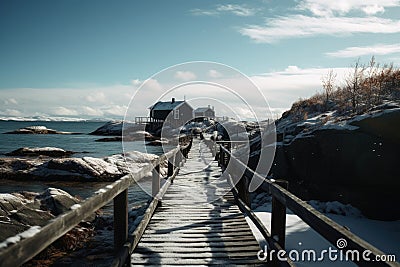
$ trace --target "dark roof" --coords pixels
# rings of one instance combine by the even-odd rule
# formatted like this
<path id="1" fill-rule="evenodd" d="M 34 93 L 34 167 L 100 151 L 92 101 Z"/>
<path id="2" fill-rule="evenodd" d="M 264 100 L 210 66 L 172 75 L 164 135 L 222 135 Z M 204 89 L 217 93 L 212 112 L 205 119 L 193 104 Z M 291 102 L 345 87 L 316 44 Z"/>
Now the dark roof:
<path id="1" fill-rule="evenodd" d="M 181 105 L 181 104 L 185 102 L 186 101 L 177 101 L 171 102 L 173 101 L 164 102 L 160 101 L 158 102 L 149 108 L 149 109 L 154 110 L 173 110 L 177 107 Z"/>
<path id="2" fill-rule="evenodd" d="M 214 111 L 210 108 L 208 107 L 201 107 L 196 109 L 195 108 L 194 112 L 205 112 L 209 110 L 210 110 Z"/>

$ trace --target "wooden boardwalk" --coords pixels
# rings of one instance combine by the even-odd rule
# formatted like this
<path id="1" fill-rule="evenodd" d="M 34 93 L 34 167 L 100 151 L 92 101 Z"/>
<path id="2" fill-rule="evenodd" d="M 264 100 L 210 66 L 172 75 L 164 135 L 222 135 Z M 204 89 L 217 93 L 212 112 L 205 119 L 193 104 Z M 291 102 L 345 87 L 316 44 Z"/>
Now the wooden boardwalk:
<path id="1" fill-rule="evenodd" d="M 255 239 L 242 213 L 236 205 L 225 178 L 221 178 L 221 171 L 207 146 L 200 140 L 194 139 L 192 148 L 188 156 L 187 161 L 162 199 L 162 205 L 158 207 L 131 258 L 132 266 L 149 265 L 182 265 L 186 266 L 195 265 L 214 265 L 227 266 L 231 265 L 262 266 L 261 262 L 257 260 L 257 253 L 260 249 L 259 245 Z"/>

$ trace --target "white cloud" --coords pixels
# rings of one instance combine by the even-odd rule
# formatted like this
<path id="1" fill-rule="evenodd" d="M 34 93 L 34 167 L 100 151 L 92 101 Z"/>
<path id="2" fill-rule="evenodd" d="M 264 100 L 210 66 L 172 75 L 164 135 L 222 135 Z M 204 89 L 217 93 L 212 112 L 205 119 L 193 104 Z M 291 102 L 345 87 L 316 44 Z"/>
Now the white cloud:
<path id="1" fill-rule="evenodd" d="M 85 115 L 92 116 L 103 116 L 104 114 L 100 109 L 90 108 L 92 107 L 85 106 L 84 108 L 83 106 L 83 111 Z"/>
<path id="2" fill-rule="evenodd" d="M 379 13 L 383 13 L 385 10 L 385 8 L 400 6 L 400 0 L 382 0 L 378 1 L 374 0 L 336 0 L 332 1 L 320 0 L 304 0 L 298 4 L 298 9 L 311 11 L 315 16 L 332 16 L 335 14 L 344 15 L 352 11 L 361 11 L 369 15 L 373 15 Z"/>
<path id="3" fill-rule="evenodd" d="M 261 43 L 273 43 L 283 39 L 307 37 L 322 35 L 344 36 L 359 33 L 400 33 L 400 21 L 375 17 L 318 17 L 313 17 L 301 15 L 291 15 L 291 16 L 268 19 L 265 25 L 251 25 L 239 30 L 241 34 L 249 37 L 255 41 Z"/>
<path id="4" fill-rule="evenodd" d="M 385 9 L 383 6 L 373 5 L 369 6 L 367 6 L 361 9 L 368 15 L 373 15 L 379 13 L 384 13 Z"/>
<path id="5" fill-rule="evenodd" d="M 115 118 L 123 118 L 127 109 L 129 101 L 129 94 L 135 94 L 137 88 L 125 85 L 116 85 L 108 87 L 84 88 L 50 88 L 34 89 L 30 88 L 8 89 L 2 89 L 1 95 L 3 99 L 15 98 L 24 108 L 23 112 L 12 110 L 7 110 L 7 116 L 23 116 L 28 117 L 37 114 L 45 116 L 72 116 L 84 118 L 96 117 Z M 292 65 L 280 71 L 275 71 L 249 77 L 260 89 L 267 99 L 273 113 L 279 113 L 290 108 L 293 102 L 302 97 L 308 97 L 321 90 L 321 77 L 330 70 L 326 68 L 309 68 L 305 69 Z M 243 97 L 258 114 L 268 114 L 263 98 L 249 87 L 249 82 L 234 76 L 225 75 L 218 78 L 218 83 L 225 85 L 229 88 L 234 88 L 238 95 L 233 94 L 214 85 L 200 83 L 181 87 L 165 95 L 163 99 L 170 99 L 175 96 L 178 101 L 185 96 L 188 101 L 196 97 L 200 102 L 194 107 L 213 105 L 219 115 L 229 115 L 221 113 L 223 109 L 231 110 L 244 118 L 248 118 L 250 114 L 237 95 Z M 149 106 L 155 103 L 164 92 L 161 88 L 171 88 L 170 84 L 166 84 L 152 79 L 149 86 L 144 83 L 140 92 L 130 103 L 127 120 L 134 120 L 135 116 L 147 116 Z M 104 92 L 106 103 L 92 102 L 89 106 L 86 99 L 81 95 L 93 95 L 97 92 Z M 337 81 L 341 80 L 350 69 L 344 68 L 335 68 L 334 71 L 338 74 Z M 213 102 L 209 99 L 216 99 L 220 101 Z"/>
<path id="6" fill-rule="evenodd" d="M 77 116 L 79 114 L 78 111 L 74 110 L 75 109 L 68 108 L 61 106 L 59 107 L 51 108 L 50 110 L 52 115 L 63 116 Z"/>
<path id="7" fill-rule="evenodd" d="M 104 112 L 105 114 L 115 116 L 124 116 L 126 112 L 127 108 L 127 106 L 114 105 L 110 107 L 105 109 Z"/>
<path id="8" fill-rule="evenodd" d="M 193 15 L 200 16 L 216 16 L 220 13 L 215 10 L 207 10 L 197 9 L 193 9 L 190 11 Z"/>
<path id="9" fill-rule="evenodd" d="M 87 95 L 85 99 L 90 102 L 104 103 L 107 102 L 106 96 L 105 96 L 104 92 L 93 92 L 92 94 L 88 95 Z"/>
<path id="10" fill-rule="evenodd" d="M 22 116 L 22 112 L 18 110 L 14 109 L 7 109 L 4 111 L 0 111 L 0 114 L 4 116 L 4 115 L 7 116 L 17 117 Z"/>
<path id="11" fill-rule="evenodd" d="M 223 76 L 221 73 L 216 70 L 212 69 L 208 71 L 208 76 L 212 78 L 219 78 Z"/>
<path id="12" fill-rule="evenodd" d="M 13 112 L 9 109 L 10 116 L 32 117 L 37 115 L 46 117 L 61 116 L 77 117 L 82 118 L 101 117 L 117 119 L 122 119 L 127 105 L 130 99 L 139 86 L 116 84 L 109 86 L 101 86 L 91 85 L 91 87 L 71 88 L 5 88 L 1 90 L 0 99 L 0 103 L 6 102 L 10 105 L 15 100 L 23 109 L 18 112 Z M 138 110 L 146 110 L 147 106 L 143 103 L 134 103 Z M 151 81 L 152 86 L 161 88 L 161 85 L 156 81 Z M 1 112 L 6 115 L 5 107 Z"/>
<path id="13" fill-rule="evenodd" d="M 321 77 L 327 74 L 330 69 L 328 68 L 308 68 L 304 69 L 297 66 L 289 66 L 283 71 L 276 71 L 250 77 L 254 83 L 258 86 L 268 100 L 272 111 L 280 114 L 291 107 L 292 103 L 296 101 L 300 98 L 307 98 L 322 90 L 321 81 Z M 341 83 L 351 69 L 349 68 L 333 68 L 333 72 L 337 74 L 336 82 L 338 86 Z"/>
<path id="14" fill-rule="evenodd" d="M 131 81 L 132 85 L 137 86 L 141 85 L 142 81 L 139 80 L 139 79 L 135 79 Z"/>
<path id="15" fill-rule="evenodd" d="M 157 91 L 161 91 L 162 89 L 162 87 L 160 83 L 155 79 L 148 79 L 144 81 L 142 86 L 143 89 L 147 89 Z"/>
<path id="16" fill-rule="evenodd" d="M 9 98 L 7 101 L 7 103 L 12 103 L 10 104 L 18 105 L 18 101 L 14 98 Z"/>
<path id="17" fill-rule="evenodd" d="M 258 9 L 250 8 L 244 5 L 230 4 L 226 4 L 224 5 L 218 5 L 213 9 L 209 10 L 197 9 L 193 9 L 190 11 L 193 15 L 202 16 L 216 16 L 227 13 L 243 17 L 254 16 Z"/>
<path id="18" fill-rule="evenodd" d="M 248 8 L 242 5 L 239 5 L 228 4 L 224 5 L 220 5 L 217 7 L 217 11 L 224 12 L 229 12 L 235 15 L 240 16 L 251 16 L 255 14 L 256 12 L 256 10 L 251 8 Z"/>
<path id="19" fill-rule="evenodd" d="M 376 45 L 360 47 L 349 47 L 339 51 L 331 52 L 326 53 L 326 55 L 333 57 L 348 58 L 353 58 L 362 56 L 367 55 L 385 55 L 389 54 L 400 53 L 400 44 L 376 44 Z"/>
<path id="20" fill-rule="evenodd" d="M 174 76 L 174 78 L 175 78 L 182 81 L 188 81 L 196 79 L 197 76 L 192 72 L 190 71 L 177 71 Z"/>

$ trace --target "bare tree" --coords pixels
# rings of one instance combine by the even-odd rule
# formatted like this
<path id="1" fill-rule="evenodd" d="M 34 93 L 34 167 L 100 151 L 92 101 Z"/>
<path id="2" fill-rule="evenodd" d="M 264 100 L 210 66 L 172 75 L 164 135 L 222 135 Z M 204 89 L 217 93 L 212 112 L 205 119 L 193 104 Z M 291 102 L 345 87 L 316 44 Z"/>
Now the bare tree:
<path id="1" fill-rule="evenodd" d="M 356 113 L 359 102 L 360 92 L 360 82 L 362 81 L 364 73 L 364 67 L 360 66 L 360 64 L 359 59 L 358 59 L 353 68 L 353 70 L 348 76 L 345 80 L 346 84 L 345 90 L 348 92 L 350 97 L 353 110 L 354 113 L 355 111 Z"/>
<path id="2" fill-rule="evenodd" d="M 372 56 L 367 67 L 365 68 L 367 73 L 367 77 L 362 81 L 362 86 L 364 90 L 364 94 L 366 99 L 366 103 L 369 108 L 372 104 L 372 97 L 374 93 L 374 87 L 376 83 L 377 69 L 379 66 L 379 64 L 376 64 L 375 58 L 376 57 Z"/>
<path id="3" fill-rule="evenodd" d="M 334 85 L 337 74 L 333 72 L 332 68 L 331 70 L 329 70 L 327 74 L 322 77 L 322 85 L 324 90 L 325 100 L 325 104 L 327 107 L 328 103 L 328 102 L 334 90 Z"/>

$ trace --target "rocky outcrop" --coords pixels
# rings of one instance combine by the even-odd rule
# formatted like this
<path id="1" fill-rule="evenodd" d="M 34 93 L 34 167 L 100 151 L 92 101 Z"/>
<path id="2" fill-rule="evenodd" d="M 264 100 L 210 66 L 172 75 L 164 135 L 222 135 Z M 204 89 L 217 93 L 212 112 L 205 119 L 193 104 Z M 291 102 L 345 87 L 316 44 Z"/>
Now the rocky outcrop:
<path id="1" fill-rule="evenodd" d="M 71 151 L 67 151 L 63 149 L 54 147 L 33 147 L 35 148 L 23 147 L 25 148 L 20 148 L 6 154 L 8 156 L 24 156 L 35 157 L 39 156 L 58 157 L 64 157 L 69 156 L 75 153 L 76 152 Z"/>
<path id="2" fill-rule="evenodd" d="M 97 135 L 116 136 L 120 136 L 122 135 L 123 121 L 110 121 L 106 123 L 105 124 L 89 134 L 92 135 Z"/>
<path id="3" fill-rule="evenodd" d="M 113 181 L 127 174 L 133 170 L 137 171 L 142 167 L 158 157 L 156 155 L 137 152 L 131 152 L 124 155 L 114 155 L 109 157 L 103 158 L 84 157 L 80 158 L 56 158 L 52 159 L 46 158 L 0 158 L 0 179 L 33 180 L 31 179 L 42 180 L 49 180 L 56 181 L 60 180 L 73 181 Z"/>
<path id="4" fill-rule="evenodd" d="M 79 133 L 69 132 L 59 131 L 47 128 L 48 127 L 42 126 L 30 126 L 28 127 L 21 128 L 19 129 L 11 132 L 7 132 L 4 134 L 81 134 Z"/>
<path id="5" fill-rule="evenodd" d="M 305 121 L 295 123 L 282 120 L 277 126 L 278 140 L 274 163 L 270 171 L 270 176 L 274 178 L 281 178 L 289 180 L 290 190 L 305 200 L 316 199 L 323 201 L 339 201 L 343 203 L 348 203 L 360 209 L 364 215 L 371 218 L 387 220 L 400 220 L 400 208 L 392 203 L 398 203 L 398 191 L 400 187 L 400 170 L 397 166 L 400 147 L 400 107 L 387 109 L 383 106 L 365 114 L 348 118 L 339 118 L 332 115 L 323 116 L 318 115 L 320 119 L 312 118 Z"/>
<path id="6" fill-rule="evenodd" d="M 102 138 L 95 140 L 97 142 L 112 142 L 131 141 L 143 141 L 141 140 L 150 141 L 154 141 L 160 139 L 159 137 L 154 136 L 150 133 L 145 131 L 138 131 L 134 132 L 125 132 L 123 138 L 121 137 L 123 136 L 118 136 Z"/>
<path id="7" fill-rule="evenodd" d="M 6 193 L 0 194 L 0 223 L 3 225 L 0 228 L 0 240 L 4 242 L 0 243 L 0 248 L 8 245 L 7 242 L 7 238 L 27 230 L 32 227 L 41 227 L 47 224 L 52 219 L 60 214 L 69 210 L 71 206 L 80 202 L 80 201 L 63 190 L 53 188 L 49 188 L 41 193 L 26 192 L 12 193 Z"/>
<path id="8" fill-rule="evenodd" d="M 81 201 L 62 190 L 54 188 L 49 188 L 41 193 L 28 192 L 8 193 L 0 194 L 0 250 L 20 241 L 22 239 L 32 236 L 40 231 L 40 229 L 58 216 L 70 210 L 72 206 L 79 203 Z M 41 265 L 37 261 L 43 258 L 49 263 L 48 256 L 57 252 L 64 252 L 73 251 L 80 247 L 92 237 L 94 233 L 94 224 L 95 226 L 94 216 L 89 216 L 85 222 L 81 222 L 66 234 L 52 244 L 30 262 L 27 266 L 44 266 L 42 261 Z"/>

